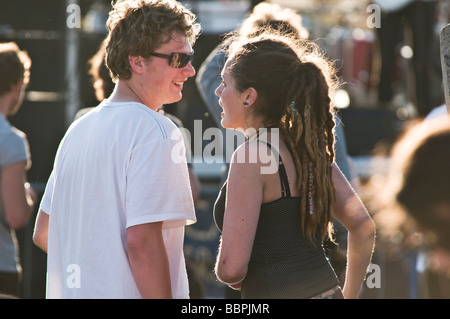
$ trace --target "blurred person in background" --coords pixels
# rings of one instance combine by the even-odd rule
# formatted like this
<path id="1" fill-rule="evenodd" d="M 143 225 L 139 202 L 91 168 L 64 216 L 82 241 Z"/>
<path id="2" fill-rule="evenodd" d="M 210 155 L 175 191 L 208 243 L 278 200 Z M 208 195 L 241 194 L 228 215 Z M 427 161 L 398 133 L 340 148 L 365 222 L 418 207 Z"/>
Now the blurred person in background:
<path id="1" fill-rule="evenodd" d="M 382 181 L 369 184 L 373 205 L 375 211 L 374 218 L 379 230 L 380 240 L 386 243 L 386 253 L 391 254 L 415 250 L 426 256 L 426 277 L 420 289 L 421 296 L 432 298 L 450 298 L 450 172 L 450 124 L 448 116 L 443 115 L 435 118 L 430 118 L 424 121 L 414 121 L 409 124 L 393 146 L 390 156 L 390 166 L 387 174 Z"/>
<path id="2" fill-rule="evenodd" d="M 31 160 L 27 138 L 25 134 L 14 127 L 8 122 L 8 117 L 17 113 L 22 105 L 25 89 L 29 83 L 31 60 L 26 52 L 19 49 L 16 43 L 0 43 L 0 173 L 0 279 L 0 293 L 20 297 L 21 275 L 21 267 L 19 257 L 18 245 L 15 231 L 27 225 L 33 212 L 34 204 L 37 199 L 37 194 L 27 182 L 26 171 L 31 167 Z"/>
<path id="3" fill-rule="evenodd" d="M 414 75 L 413 81 L 414 85 L 411 91 L 418 116 L 425 117 L 434 106 L 433 85 L 436 75 L 433 75 L 434 68 L 433 61 L 439 60 L 439 55 L 434 55 L 433 44 L 438 44 L 435 37 L 436 11 L 438 0 L 372 0 L 368 2 L 379 5 L 381 10 L 380 27 L 376 29 L 380 49 L 381 61 L 378 90 L 378 98 L 382 107 L 389 107 L 398 91 L 402 88 L 404 80 L 403 75 L 406 70 L 398 70 L 398 57 L 401 47 L 410 43 L 413 53 L 411 58 Z"/>
<path id="4" fill-rule="evenodd" d="M 445 116 L 440 119 L 434 119 L 429 122 L 424 123 L 419 127 L 414 128 L 400 141 L 394 156 L 398 160 L 402 179 L 395 199 L 417 226 L 417 230 L 423 233 L 429 261 L 428 283 L 427 285 L 428 293 L 431 298 L 450 298 L 450 156 L 450 119 Z"/>

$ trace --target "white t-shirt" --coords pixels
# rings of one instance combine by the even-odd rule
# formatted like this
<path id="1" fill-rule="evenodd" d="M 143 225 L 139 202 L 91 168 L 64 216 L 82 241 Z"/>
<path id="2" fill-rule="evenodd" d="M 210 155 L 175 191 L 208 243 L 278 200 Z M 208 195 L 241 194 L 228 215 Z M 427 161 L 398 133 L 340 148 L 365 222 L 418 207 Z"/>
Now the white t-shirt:
<path id="1" fill-rule="evenodd" d="M 163 237 L 169 260 L 173 298 L 189 298 L 188 283 L 183 252 L 184 226 L 195 222 L 196 218 L 192 198 L 181 132 L 168 118 L 138 103 L 112 103 L 105 101 L 72 124 L 61 142 L 56 155 L 54 165 L 40 208 L 49 215 L 47 283 L 47 298 L 141 298 L 127 258 L 126 229 L 130 226 L 154 222 L 163 221 Z"/>

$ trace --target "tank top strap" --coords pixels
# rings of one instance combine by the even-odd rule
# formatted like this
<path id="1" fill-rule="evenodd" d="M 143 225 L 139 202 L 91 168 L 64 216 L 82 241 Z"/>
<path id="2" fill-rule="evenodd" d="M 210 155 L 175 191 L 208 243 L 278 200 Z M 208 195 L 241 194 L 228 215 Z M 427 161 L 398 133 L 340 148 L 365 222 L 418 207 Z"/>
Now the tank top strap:
<path id="1" fill-rule="evenodd" d="M 261 140 L 258 139 L 259 142 L 263 142 L 264 143 L 274 152 L 275 156 L 278 154 L 279 162 L 279 173 L 281 185 L 282 197 L 291 197 L 290 189 L 286 171 L 281 156 L 276 149 L 272 147 L 272 146 L 269 142 Z"/>

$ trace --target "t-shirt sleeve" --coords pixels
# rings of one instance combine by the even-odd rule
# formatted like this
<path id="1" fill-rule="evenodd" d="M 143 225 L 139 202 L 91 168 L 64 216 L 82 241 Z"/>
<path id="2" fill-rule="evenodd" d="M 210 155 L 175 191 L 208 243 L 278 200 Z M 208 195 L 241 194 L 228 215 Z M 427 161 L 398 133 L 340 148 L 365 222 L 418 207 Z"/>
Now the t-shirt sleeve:
<path id="1" fill-rule="evenodd" d="M 15 133 L 12 131 L 5 134 L 0 135 L 0 168 L 5 167 L 17 162 L 26 161 L 27 163 L 27 167 L 29 167 L 30 159 L 28 144 L 25 134 L 18 131 Z"/>
<path id="2" fill-rule="evenodd" d="M 139 146 L 133 150 L 128 166 L 126 186 L 126 227 L 147 223 L 164 221 L 163 228 L 177 227 L 195 223 L 195 214 L 184 150 L 184 146 L 181 134 L 177 129 L 178 133 L 170 137 L 158 139 L 144 145 Z"/>
<path id="3" fill-rule="evenodd" d="M 54 182 L 54 175 L 53 170 L 49 178 L 43 195 L 40 204 L 39 210 L 41 210 L 50 215 L 51 211 L 51 200 L 53 192 Z"/>

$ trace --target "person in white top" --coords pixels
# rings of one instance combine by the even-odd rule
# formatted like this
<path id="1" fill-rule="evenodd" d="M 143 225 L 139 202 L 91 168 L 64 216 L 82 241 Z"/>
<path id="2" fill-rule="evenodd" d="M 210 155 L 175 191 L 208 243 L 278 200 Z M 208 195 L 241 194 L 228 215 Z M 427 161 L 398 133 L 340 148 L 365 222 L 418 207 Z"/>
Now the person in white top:
<path id="1" fill-rule="evenodd" d="M 47 270 L 47 298 L 190 298 L 183 251 L 184 227 L 196 221 L 181 132 L 168 118 L 155 111 L 164 104 L 179 101 L 182 97 L 183 82 L 196 74 L 192 64 L 192 47 L 199 33 L 199 26 L 193 14 L 175 0 L 146 0 L 142 1 L 117 1 L 110 13 L 107 24 L 109 29 L 105 61 L 116 84 L 112 95 L 89 113 L 75 121 L 69 128 L 59 146 L 52 171 L 38 213 L 33 237 L 34 243 L 48 253 Z"/>

